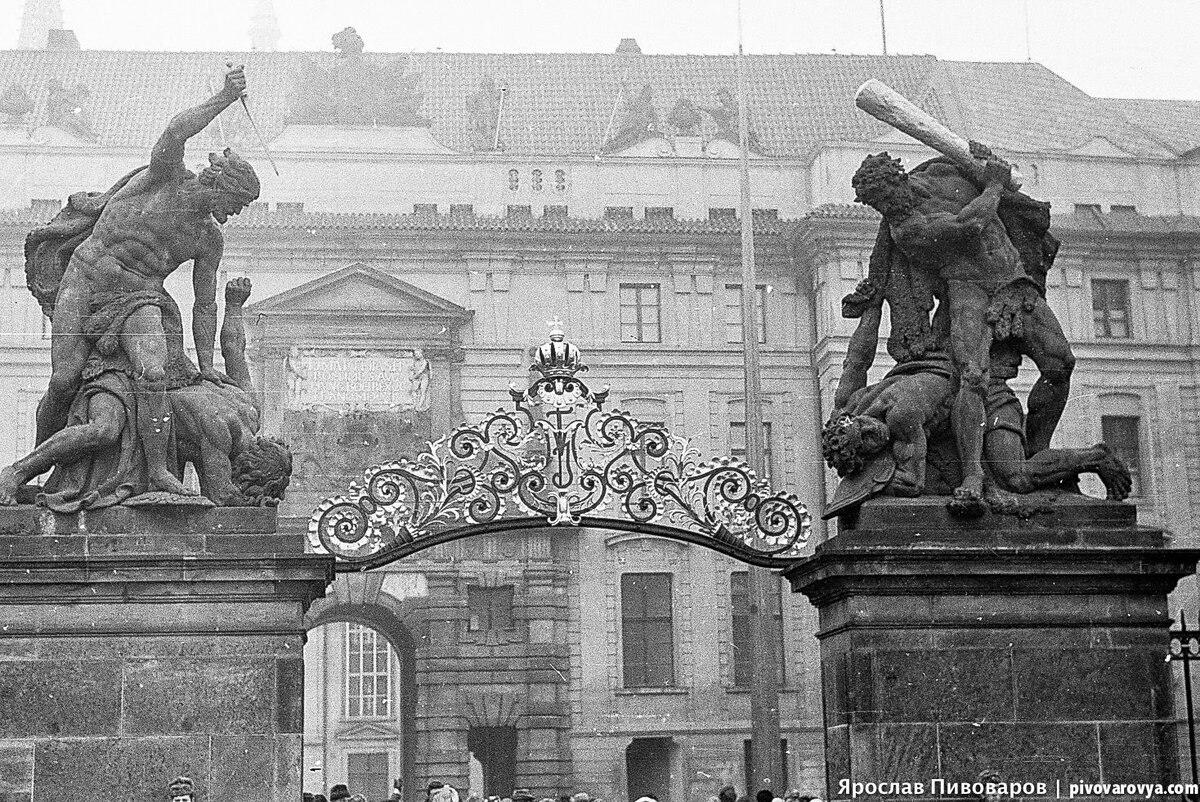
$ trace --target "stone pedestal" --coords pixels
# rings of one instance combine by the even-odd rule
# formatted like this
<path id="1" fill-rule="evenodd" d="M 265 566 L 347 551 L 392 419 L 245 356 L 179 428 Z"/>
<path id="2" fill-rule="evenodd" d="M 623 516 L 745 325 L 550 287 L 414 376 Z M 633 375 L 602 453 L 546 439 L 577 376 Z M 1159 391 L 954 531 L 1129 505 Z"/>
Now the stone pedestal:
<path id="1" fill-rule="evenodd" d="M 333 578 L 333 558 L 304 554 L 301 536 L 275 535 L 275 512 L 267 509 L 118 508 L 68 517 L 23 505 L 0 509 L 0 800 L 79 799 L 107 802 L 165 799 L 167 783 L 180 773 L 194 778 L 200 802 L 240 799 L 295 802 L 301 795 L 301 742 L 303 726 L 303 614 Z"/>
<path id="2" fill-rule="evenodd" d="M 1137 526 L 1134 506 L 1068 497 L 1028 521 L 992 514 L 967 523 L 948 516 L 941 499 L 879 499 L 866 503 L 854 518 L 839 521 L 839 534 L 818 546 L 814 555 L 786 573 L 794 590 L 806 594 L 819 610 L 828 790 L 834 800 L 848 797 L 842 782 L 923 782 L 928 797 L 932 778 L 972 783 L 984 769 L 993 769 L 1007 782 L 1043 782 L 1066 797 L 1069 782 L 1166 782 L 1177 776 L 1171 704 L 1170 666 L 1165 661 L 1169 618 L 1166 597 L 1179 579 L 1193 572 L 1200 550 L 1171 548 L 1163 531 Z M 886 795 L 904 796 L 902 787 Z"/>

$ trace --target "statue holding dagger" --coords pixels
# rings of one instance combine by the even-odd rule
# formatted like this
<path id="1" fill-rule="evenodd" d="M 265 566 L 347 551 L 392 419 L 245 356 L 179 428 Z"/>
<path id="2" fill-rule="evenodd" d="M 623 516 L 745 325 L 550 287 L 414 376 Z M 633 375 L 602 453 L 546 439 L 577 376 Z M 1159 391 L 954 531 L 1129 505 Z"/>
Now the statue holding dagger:
<path id="1" fill-rule="evenodd" d="M 208 155 L 209 165 L 195 175 L 184 166 L 185 144 L 229 106 L 245 99 L 246 79 L 242 66 L 227 65 L 223 88 L 208 99 L 172 118 L 152 149 L 150 164 L 128 173 L 104 194 L 76 192 L 53 221 L 29 233 L 25 247 L 27 284 L 51 322 L 52 376 L 37 413 L 37 454 L 53 455 L 55 471 L 46 487 L 64 483 L 72 488 L 63 504 L 80 508 L 118 503 L 141 494 L 150 503 L 171 503 L 190 494 L 180 479 L 189 446 L 178 439 L 177 393 L 192 387 L 234 388 L 239 384 L 214 368 L 213 355 L 217 329 L 216 283 L 225 240 L 220 226 L 259 197 L 260 184 L 253 167 L 229 148 Z M 164 280 L 186 261 L 191 261 L 194 296 L 192 324 L 198 366 L 185 353 L 181 311 L 164 287 Z M 14 504 L 20 471 L 13 465 L 0 472 L 0 504 Z M 96 444 L 117 443 L 115 431 L 127 431 L 111 457 L 116 471 L 95 471 Z M 226 462 L 247 446 L 257 431 L 256 415 L 254 425 L 227 450 Z M 211 491 L 209 502 L 226 503 L 229 491 Z"/>

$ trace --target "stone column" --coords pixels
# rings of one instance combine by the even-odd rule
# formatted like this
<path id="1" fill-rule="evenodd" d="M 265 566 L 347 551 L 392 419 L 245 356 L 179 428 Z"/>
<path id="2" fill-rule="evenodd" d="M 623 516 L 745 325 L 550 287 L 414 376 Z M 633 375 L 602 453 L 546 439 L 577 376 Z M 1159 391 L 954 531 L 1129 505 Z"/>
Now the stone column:
<path id="1" fill-rule="evenodd" d="M 275 535 L 275 511 L 261 508 L 121 507 L 67 517 L 29 506 L 0 508 L 0 799 L 87 799 L 102 802 L 165 798 L 167 784 L 177 775 L 192 776 L 201 802 L 241 799 L 295 802 L 301 795 L 304 612 L 333 578 L 333 559 L 304 553 L 302 535 Z"/>
<path id="2" fill-rule="evenodd" d="M 817 547 L 814 556 L 785 572 L 795 591 L 806 594 L 819 610 L 828 792 L 834 800 L 851 796 L 842 782 L 924 783 L 924 794 L 910 786 L 883 789 L 886 797 L 934 796 L 931 779 L 973 783 L 983 770 L 996 770 L 1004 782 L 1046 783 L 1046 797 L 1066 796 L 1071 782 L 1168 782 L 1177 775 L 1169 666 L 1165 661 L 1169 617 L 1166 597 L 1179 579 L 1193 572 L 1200 550 L 1170 548 L 1162 530 L 1137 527 L 1135 507 L 1066 495 L 1030 520 L 991 514 L 978 521 L 959 521 L 947 515 L 943 499 L 877 499 L 864 504 L 854 520 L 841 520 L 838 534 Z"/>

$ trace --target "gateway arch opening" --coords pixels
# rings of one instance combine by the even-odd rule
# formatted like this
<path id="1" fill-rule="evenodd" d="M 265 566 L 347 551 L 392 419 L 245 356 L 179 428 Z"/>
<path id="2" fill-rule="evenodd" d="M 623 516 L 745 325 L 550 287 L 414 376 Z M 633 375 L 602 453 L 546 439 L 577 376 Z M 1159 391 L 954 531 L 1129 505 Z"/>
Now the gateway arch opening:
<path id="1" fill-rule="evenodd" d="M 305 667 L 303 792 L 328 796 L 335 785 L 342 784 L 374 801 L 388 798 L 397 779 L 411 789 L 416 748 L 413 722 L 416 710 L 415 672 L 411 639 L 398 626 L 389 632 L 361 620 L 348 619 L 319 624 L 309 630 L 304 652 Z"/>

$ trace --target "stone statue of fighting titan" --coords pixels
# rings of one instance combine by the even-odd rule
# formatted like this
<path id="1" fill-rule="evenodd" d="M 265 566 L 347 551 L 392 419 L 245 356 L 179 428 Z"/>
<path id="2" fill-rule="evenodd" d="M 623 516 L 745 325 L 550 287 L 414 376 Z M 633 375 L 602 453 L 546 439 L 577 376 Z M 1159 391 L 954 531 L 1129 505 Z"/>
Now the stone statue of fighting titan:
<path id="1" fill-rule="evenodd" d="M 209 155 L 210 164 L 197 177 L 184 166 L 184 144 L 242 96 L 247 83 L 241 66 L 228 70 L 221 92 L 174 117 L 154 146 L 149 165 L 129 173 L 103 195 L 74 194 L 65 210 L 50 224 L 31 233 L 26 244 L 28 283 L 52 322 L 52 377 L 37 412 L 37 440 L 40 444 L 65 427 L 69 411 L 85 377 L 85 369 L 96 342 L 106 336 L 123 350 L 131 363 L 137 394 L 137 428 L 143 443 L 150 490 L 184 494 L 186 489 L 169 467 L 170 407 L 167 390 L 196 382 L 197 377 L 176 375 L 195 369 L 182 355 L 182 324 L 178 309 L 163 288 L 164 279 L 190 259 L 195 299 L 192 326 L 201 377 L 221 384 L 230 381 L 212 368 L 217 323 L 216 282 L 224 245 L 220 224 L 258 198 L 259 182 L 252 167 L 230 150 Z"/>

